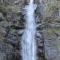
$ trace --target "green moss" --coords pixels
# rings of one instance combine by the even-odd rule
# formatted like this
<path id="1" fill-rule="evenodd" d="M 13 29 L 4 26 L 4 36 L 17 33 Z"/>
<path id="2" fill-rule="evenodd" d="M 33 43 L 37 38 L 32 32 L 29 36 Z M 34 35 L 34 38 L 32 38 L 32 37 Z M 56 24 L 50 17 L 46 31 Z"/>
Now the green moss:
<path id="1" fill-rule="evenodd" d="M 48 31 L 49 35 L 53 37 L 53 35 L 56 35 L 54 33 L 58 34 L 59 32 L 60 34 L 60 28 L 56 28 L 58 29 L 48 29 Z M 55 46 L 60 52 L 60 39 L 59 41 L 57 36 L 56 40 L 56 44 Z"/>
<path id="2" fill-rule="evenodd" d="M 54 31 L 60 33 L 60 29 L 54 29 Z"/>
<path id="3" fill-rule="evenodd" d="M 45 6 L 46 12 L 46 16 L 51 16 L 52 12 L 57 8 L 58 8 L 58 2 L 56 0 L 52 0 L 52 2 L 48 1 L 46 4 L 46 8 Z M 59 5 L 60 5 L 60 4 L 59 3 Z"/>
<path id="4" fill-rule="evenodd" d="M 60 50 L 60 41 L 57 41 L 57 45 L 59 52 Z"/>
<path id="5" fill-rule="evenodd" d="M 16 32 L 16 29 L 11 29 L 12 32 Z"/>
<path id="6" fill-rule="evenodd" d="M 60 20 L 58 19 L 54 22 L 60 23 Z"/>
<path id="7" fill-rule="evenodd" d="M 55 33 L 60 33 L 60 28 L 56 28 L 58 29 L 48 29 L 48 33 L 52 33 L 50 34 Z"/>
<path id="8" fill-rule="evenodd" d="M 10 9 L 9 7 L 4 5 L 0 5 L 0 12 L 3 13 L 4 16 L 6 16 Z"/>
<path id="9" fill-rule="evenodd" d="M 0 12 L 1 12 L 5 15 L 7 12 L 6 7 L 2 5 L 0 5 Z"/>

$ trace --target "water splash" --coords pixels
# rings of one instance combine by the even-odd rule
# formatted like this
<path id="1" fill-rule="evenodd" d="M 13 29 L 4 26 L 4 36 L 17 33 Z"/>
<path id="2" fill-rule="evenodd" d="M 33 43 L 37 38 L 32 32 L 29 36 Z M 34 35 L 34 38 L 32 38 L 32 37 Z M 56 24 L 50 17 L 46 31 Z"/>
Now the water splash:
<path id="1" fill-rule="evenodd" d="M 28 3 L 33 4 L 34 0 L 30 0 L 30 2 Z"/>
<path id="2" fill-rule="evenodd" d="M 35 39 L 36 27 L 34 15 L 34 11 L 36 7 L 34 6 L 33 1 L 34 0 L 30 0 L 29 6 L 28 4 L 25 8 L 26 14 L 26 28 L 24 33 L 22 37 L 22 59 L 25 60 L 36 60 L 36 44 Z"/>

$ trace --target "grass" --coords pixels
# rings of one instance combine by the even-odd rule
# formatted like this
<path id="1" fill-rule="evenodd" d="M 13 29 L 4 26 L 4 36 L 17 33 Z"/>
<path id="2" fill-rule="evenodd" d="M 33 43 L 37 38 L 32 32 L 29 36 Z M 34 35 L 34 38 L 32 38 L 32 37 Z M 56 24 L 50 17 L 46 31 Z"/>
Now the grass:
<path id="1" fill-rule="evenodd" d="M 60 33 L 60 28 L 56 28 L 58 29 L 48 29 L 48 33 L 52 36 L 54 33 L 58 33 L 56 34 Z M 56 45 L 55 45 L 58 50 L 59 52 L 60 50 L 60 38 L 59 40 L 57 36 L 56 41 Z"/>
<path id="2" fill-rule="evenodd" d="M 57 47 L 60 52 L 60 41 L 57 41 Z"/>
<path id="3" fill-rule="evenodd" d="M 48 33 L 55 33 L 53 32 L 57 33 L 60 33 L 60 28 L 54 29 L 56 28 L 52 29 L 48 29 Z"/>

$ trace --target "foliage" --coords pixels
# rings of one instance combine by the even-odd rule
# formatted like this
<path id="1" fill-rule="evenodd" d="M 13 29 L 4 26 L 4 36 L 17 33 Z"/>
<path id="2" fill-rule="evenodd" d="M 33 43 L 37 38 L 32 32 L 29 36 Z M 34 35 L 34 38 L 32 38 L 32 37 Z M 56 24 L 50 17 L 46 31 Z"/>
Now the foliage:
<path id="1" fill-rule="evenodd" d="M 5 15 L 7 14 L 7 10 L 5 6 L 1 5 L 0 6 L 0 12 L 2 12 L 4 16 Z"/>
<path id="2" fill-rule="evenodd" d="M 51 2 L 49 1 L 47 2 L 45 7 L 46 11 L 46 16 L 51 16 L 52 12 L 57 8 L 58 8 L 58 2 L 55 0 L 54 0 Z"/>

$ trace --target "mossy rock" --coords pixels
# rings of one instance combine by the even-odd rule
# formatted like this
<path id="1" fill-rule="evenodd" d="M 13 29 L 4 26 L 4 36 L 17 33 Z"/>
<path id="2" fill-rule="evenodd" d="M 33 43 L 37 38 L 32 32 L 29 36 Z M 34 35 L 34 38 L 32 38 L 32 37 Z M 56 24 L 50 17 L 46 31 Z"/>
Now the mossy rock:
<path id="1" fill-rule="evenodd" d="M 6 15 L 7 11 L 5 6 L 1 6 L 0 4 L 0 12 L 1 12 L 4 14 L 2 15 Z"/>
<path id="2" fill-rule="evenodd" d="M 56 29 L 48 29 L 49 34 L 50 33 L 55 33 L 53 32 L 57 33 L 60 33 L 60 28 Z"/>

